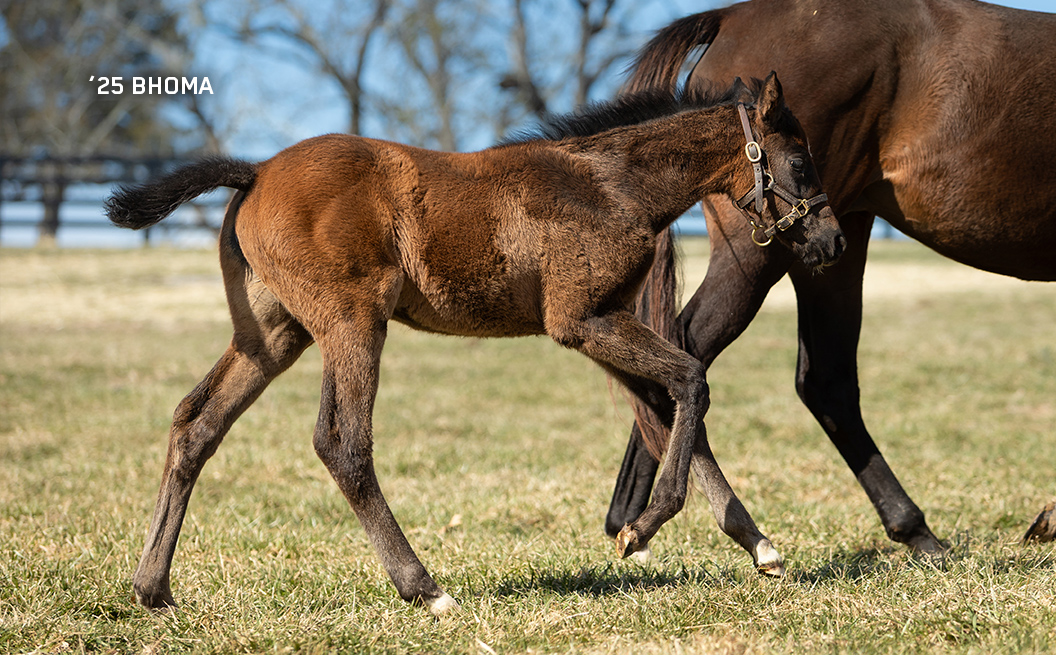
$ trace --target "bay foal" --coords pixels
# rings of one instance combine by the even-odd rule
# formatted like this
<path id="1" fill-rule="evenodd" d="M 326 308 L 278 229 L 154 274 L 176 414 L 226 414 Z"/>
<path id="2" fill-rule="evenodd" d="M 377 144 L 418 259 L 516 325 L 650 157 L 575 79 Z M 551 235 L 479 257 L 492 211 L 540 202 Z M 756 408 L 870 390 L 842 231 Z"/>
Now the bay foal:
<path id="1" fill-rule="evenodd" d="M 353 136 L 329 135 L 303 141 L 258 164 L 220 158 L 185 167 L 152 184 L 119 191 L 108 203 L 109 217 L 117 224 L 138 229 L 157 223 L 183 202 L 221 185 L 238 189 L 225 215 L 219 243 L 222 271 L 234 327 L 233 341 L 209 374 L 176 408 L 160 490 L 142 557 L 132 579 L 138 601 L 150 609 L 174 606 L 169 577 L 177 540 L 195 480 L 233 422 L 314 340 L 323 360 L 321 404 L 313 445 L 357 515 L 400 596 L 440 613 L 458 605 L 426 572 L 389 509 L 373 470 L 372 414 L 387 323 L 391 318 L 419 329 L 454 335 L 501 337 L 542 334 L 593 359 L 654 407 L 673 409 L 672 444 L 651 505 L 619 535 L 621 556 L 645 548 L 657 529 L 683 507 L 690 467 L 694 468 L 724 530 L 751 552 L 760 566 L 780 566 L 780 558 L 738 500 L 710 454 L 703 422 L 709 396 L 702 364 L 643 326 L 628 309 L 652 261 L 657 234 L 708 193 L 742 197 L 757 189 L 744 141 L 758 142 L 753 153 L 765 153 L 773 181 L 814 205 L 798 214 L 787 201 L 770 195 L 756 219 L 774 224 L 779 209 L 796 222 L 778 236 L 811 267 L 831 263 L 843 249 L 843 237 L 823 197 L 801 129 L 784 104 L 780 85 L 774 74 L 751 90 L 739 82 L 722 95 L 656 93 L 634 96 L 553 122 L 540 134 L 469 154 L 442 153 Z"/>

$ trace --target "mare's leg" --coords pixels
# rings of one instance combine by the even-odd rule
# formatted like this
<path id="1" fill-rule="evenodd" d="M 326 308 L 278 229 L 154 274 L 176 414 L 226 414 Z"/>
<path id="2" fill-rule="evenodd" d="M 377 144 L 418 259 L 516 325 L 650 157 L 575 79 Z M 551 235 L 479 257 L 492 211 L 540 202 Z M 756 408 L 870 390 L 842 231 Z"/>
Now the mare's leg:
<path id="1" fill-rule="evenodd" d="M 343 315 L 327 319 L 325 331 L 316 333 L 323 360 L 323 376 L 320 412 L 314 435 L 314 448 L 350 504 L 401 597 L 408 601 L 424 603 L 432 613 L 439 614 L 456 607 L 457 603 L 435 584 L 417 557 L 397 523 L 381 491 L 373 466 L 372 412 L 377 389 L 380 357 L 386 334 L 386 324 L 399 291 L 398 272 L 381 285 L 366 281 L 346 285 L 343 292 L 360 302 L 354 309 L 345 309 Z M 387 289 L 387 296 L 376 303 L 361 302 L 376 293 L 378 288 Z"/>
<path id="2" fill-rule="evenodd" d="M 681 313 L 680 320 L 685 327 L 685 349 L 707 366 L 744 331 L 757 312 L 770 288 L 785 274 L 793 258 L 786 250 L 776 247 L 760 248 L 750 241 L 750 232 L 745 227 L 743 217 L 724 202 L 721 207 L 705 203 L 711 247 L 709 266 L 704 280 Z M 614 538 L 621 528 L 639 516 L 646 506 L 659 464 L 642 443 L 640 430 L 634 425 L 606 518 L 605 531 Z M 673 414 L 659 414 L 666 423 L 670 423 Z"/>
<path id="3" fill-rule="evenodd" d="M 639 516 L 648 504 L 656 474 L 659 469 L 659 461 L 646 449 L 639 426 L 634 422 L 606 516 L 605 523 L 605 534 L 615 538 L 623 527 Z"/>
<path id="4" fill-rule="evenodd" d="M 222 264 L 234 328 L 232 343 L 211 371 L 177 407 L 170 431 L 168 450 L 159 494 L 142 556 L 132 579 L 137 600 L 147 608 L 156 609 L 175 606 L 169 583 L 171 564 L 182 523 L 193 487 L 206 461 L 215 451 L 232 424 L 274 378 L 291 365 L 311 342 L 311 338 L 303 328 L 249 270 L 239 256 L 222 249 Z"/>
<path id="5" fill-rule="evenodd" d="M 821 275 L 795 267 L 790 273 L 796 288 L 798 303 L 800 344 L 796 383 L 798 393 L 850 467 L 876 509 L 890 538 L 924 552 L 940 552 L 945 549 L 928 527 L 922 512 L 903 489 L 866 429 L 861 413 L 857 371 L 857 348 L 862 316 L 862 284 L 871 220 L 869 215 L 848 215 L 842 222 L 849 246 L 838 264 Z"/>
<path id="6" fill-rule="evenodd" d="M 1022 538 L 1022 542 L 1026 543 L 1031 541 L 1046 542 L 1056 541 L 1056 499 L 1048 503 L 1034 520 Z"/>

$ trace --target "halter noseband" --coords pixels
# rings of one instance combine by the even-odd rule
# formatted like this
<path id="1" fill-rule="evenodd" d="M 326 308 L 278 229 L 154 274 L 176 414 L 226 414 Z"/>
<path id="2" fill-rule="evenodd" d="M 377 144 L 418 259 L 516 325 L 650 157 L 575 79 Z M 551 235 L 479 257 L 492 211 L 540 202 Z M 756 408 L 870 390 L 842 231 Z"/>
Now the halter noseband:
<path id="1" fill-rule="evenodd" d="M 737 103 L 738 111 L 746 139 L 745 153 L 753 169 L 755 183 L 754 188 L 737 201 L 736 206 L 747 219 L 752 227 L 752 240 L 757 246 L 765 247 L 771 243 L 776 232 L 787 230 L 799 219 L 807 215 L 813 207 L 828 201 L 827 195 L 822 193 L 808 199 L 799 198 L 776 183 L 765 161 L 765 153 L 758 142 L 754 139 L 744 103 Z M 762 214 L 766 206 L 765 192 L 771 192 L 779 196 L 792 206 L 792 210 L 769 227 L 765 227 L 756 222 L 756 218 L 762 221 Z M 754 198 L 755 217 L 748 211 L 748 206 Z M 756 237 L 759 232 L 763 233 L 765 241 Z"/>

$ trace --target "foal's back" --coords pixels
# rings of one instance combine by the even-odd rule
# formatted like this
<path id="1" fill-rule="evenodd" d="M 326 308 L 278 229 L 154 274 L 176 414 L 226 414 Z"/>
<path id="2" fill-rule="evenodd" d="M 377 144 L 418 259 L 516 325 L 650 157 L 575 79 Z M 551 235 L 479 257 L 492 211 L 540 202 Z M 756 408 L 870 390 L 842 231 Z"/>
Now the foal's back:
<path id="1" fill-rule="evenodd" d="M 388 268 L 399 280 L 391 317 L 419 329 L 468 336 L 515 336 L 544 333 L 544 278 L 553 278 L 553 260 L 572 261 L 583 247 L 575 232 L 606 205 L 604 195 L 593 182 L 589 162 L 546 142 L 515 143 L 474 153 L 445 153 L 348 135 L 326 135 L 301 142 L 261 164 L 255 187 L 239 210 L 236 228 L 239 242 L 250 261 L 265 262 L 264 283 L 287 288 L 287 292 L 330 295 L 339 303 L 352 281 Z M 279 275 L 300 277 L 298 281 L 273 279 Z"/>

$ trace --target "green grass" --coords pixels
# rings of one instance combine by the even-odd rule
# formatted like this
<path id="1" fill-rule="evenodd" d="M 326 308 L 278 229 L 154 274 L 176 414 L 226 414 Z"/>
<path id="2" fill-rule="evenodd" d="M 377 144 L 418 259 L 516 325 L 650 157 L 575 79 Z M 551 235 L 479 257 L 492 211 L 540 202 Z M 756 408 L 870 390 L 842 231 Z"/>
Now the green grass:
<path id="1" fill-rule="evenodd" d="M 645 567 L 615 559 L 601 528 L 631 414 L 594 365 L 544 339 L 486 340 L 443 338 L 391 328 L 375 416 L 378 474 L 393 511 L 425 564 L 463 610 L 439 621 L 398 599 L 354 517 L 311 447 L 321 368 L 315 348 L 273 385 L 233 429 L 197 484 L 174 563 L 173 590 L 182 608 L 174 617 L 153 617 L 134 605 L 130 583 L 157 492 L 172 409 L 217 359 L 230 337 L 215 253 L 162 250 L 126 252 L 0 251 L 0 652 L 574 652 L 578 653 L 1049 652 L 1056 650 L 1056 554 L 1052 544 L 1019 546 L 1018 539 L 1035 513 L 1053 496 L 1056 465 L 1056 285 L 1022 283 L 970 271 L 908 243 L 877 243 L 870 260 L 859 372 L 867 423 L 902 482 L 952 549 L 942 561 L 920 560 L 887 541 L 868 500 L 794 393 L 795 315 L 786 289 L 777 289 L 749 330 L 713 366 L 709 435 L 730 482 L 787 560 L 790 574 L 779 582 L 753 574 L 748 556 L 719 532 L 699 494 L 652 541 L 655 560 Z M 690 288 L 703 272 L 707 243 L 686 242 Z"/>

